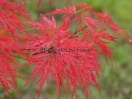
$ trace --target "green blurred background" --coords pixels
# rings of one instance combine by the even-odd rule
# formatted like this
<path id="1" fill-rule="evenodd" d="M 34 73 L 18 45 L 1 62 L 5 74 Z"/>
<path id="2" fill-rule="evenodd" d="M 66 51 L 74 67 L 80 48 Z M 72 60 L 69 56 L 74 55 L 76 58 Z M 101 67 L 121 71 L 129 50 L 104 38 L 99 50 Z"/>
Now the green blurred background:
<path id="1" fill-rule="evenodd" d="M 132 99 L 132 47 L 122 40 L 120 40 L 120 41 L 122 45 L 116 44 L 112 44 L 112 45 L 115 49 L 113 52 L 114 57 L 116 62 L 116 66 L 112 66 L 110 63 L 106 64 L 104 58 L 101 59 L 103 63 L 102 67 L 104 71 L 101 75 L 99 84 L 101 89 L 101 96 L 98 90 L 94 87 L 90 85 L 91 91 L 91 93 L 88 98 L 91 99 Z M 87 3 L 90 7 L 91 5 L 95 11 L 98 11 L 103 13 L 108 12 L 109 14 L 112 18 L 114 22 L 115 22 L 121 27 L 127 30 L 131 36 L 132 38 L 132 0 L 55 0 L 54 4 L 50 4 L 47 0 L 43 0 L 43 1 L 38 9 L 37 10 L 37 6 L 38 0 L 27 0 L 27 6 L 29 11 L 34 19 L 35 19 L 36 21 L 40 14 L 45 14 L 58 8 L 62 8 L 65 6 L 69 6 L 75 4 L 83 3 Z M 15 92 L 17 91 L 12 90 L 11 95 L 12 95 L 12 99 L 35 99 L 37 98 L 38 86 L 34 86 L 35 82 L 36 81 L 31 82 L 30 84 L 25 87 L 22 86 L 25 84 L 26 80 L 24 80 L 18 79 L 18 83 L 19 89 L 21 93 L 21 97 Z M 47 86 L 47 84 L 44 85 L 43 90 L 41 94 L 40 99 L 59 99 L 57 91 L 57 87 L 54 81 L 52 79 Z M 76 93 L 76 97 L 73 98 L 75 99 L 86 99 L 84 91 L 80 88 L 78 88 Z M 8 99 L 8 98 L 5 92 L 1 89 L 0 90 L 0 94 L 3 99 Z M 59 98 L 61 99 L 71 99 L 71 92 L 68 93 L 68 94 L 64 96 L 63 95 Z M 24 74 L 28 74 L 31 73 L 31 70 L 27 68 L 23 68 L 22 71 Z M 26 79 L 30 78 L 26 75 L 22 75 Z"/>

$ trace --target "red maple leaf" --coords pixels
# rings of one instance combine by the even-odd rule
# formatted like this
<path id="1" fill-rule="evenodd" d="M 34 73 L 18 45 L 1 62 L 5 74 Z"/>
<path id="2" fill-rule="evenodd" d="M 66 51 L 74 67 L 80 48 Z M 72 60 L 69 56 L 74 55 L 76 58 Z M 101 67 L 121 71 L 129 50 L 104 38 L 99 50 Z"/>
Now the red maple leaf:
<path id="1" fill-rule="evenodd" d="M 127 33 L 117 25 L 114 24 L 109 16 L 105 14 L 96 13 L 93 9 L 85 4 L 81 4 L 81 5 L 74 6 L 67 8 L 62 9 L 58 9 L 50 13 L 45 15 L 41 15 L 41 23 L 35 22 L 29 22 L 29 24 L 33 26 L 32 30 L 37 30 L 39 31 L 34 34 L 30 34 L 30 37 L 34 38 L 30 41 L 28 41 L 27 45 L 25 45 L 32 49 L 30 49 L 30 53 L 32 53 L 32 55 L 30 59 L 28 59 L 29 65 L 36 65 L 36 66 L 32 74 L 30 79 L 27 81 L 26 85 L 33 79 L 39 76 L 40 78 L 37 83 L 39 83 L 40 87 L 38 97 L 39 98 L 42 87 L 44 83 L 49 81 L 49 77 L 52 76 L 55 80 L 57 84 L 58 88 L 58 93 L 60 97 L 60 95 L 61 89 L 63 85 L 63 81 L 66 80 L 67 84 L 67 91 L 69 91 L 71 87 L 72 89 L 73 87 L 73 92 L 72 96 L 74 95 L 76 90 L 78 86 L 82 86 L 85 91 L 87 97 L 89 93 L 88 83 L 89 84 L 95 85 L 99 90 L 98 79 L 99 73 L 102 72 L 101 66 L 100 66 L 98 57 L 101 53 L 102 54 L 107 58 L 113 59 L 112 53 L 111 51 L 113 48 L 107 45 L 112 42 L 118 42 L 116 38 L 110 34 L 107 30 L 107 26 L 120 36 L 122 36 L 122 33 Z M 56 27 L 56 22 L 54 16 L 54 15 L 58 15 L 56 14 L 62 14 L 63 23 L 60 26 Z M 73 23 L 77 23 L 73 26 L 77 29 L 74 31 L 70 28 Z M 127 34 L 125 38 L 130 38 Z M 47 18 L 50 17 L 50 14 L 52 18 Z M 41 32 L 41 34 L 38 33 Z"/>
<path id="2" fill-rule="evenodd" d="M 98 55 L 103 54 L 107 60 L 107 58 L 112 60 L 113 56 L 111 51 L 113 48 L 108 44 L 114 42 L 118 42 L 117 38 L 111 35 L 107 29 L 111 29 L 114 33 L 120 36 L 127 41 L 130 38 L 126 31 L 121 28 L 115 23 L 112 20 L 107 13 L 103 14 L 95 12 L 91 7 L 86 4 L 74 5 L 70 7 L 62 9 L 57 9 L 45 15 L 41 15 L 41 23 L 33 21 L 25 22 L 25 20 L 22 20 L 21 17 L 30 20 L 30 16 L 25 7 L 22 3 L 27 0 L 22 0 L 21 4 L 17 3 L 16 2 L 12 3 L 6 0 L 1 0 L 0 5 L 0 48 L 0 86 L 2 86 L 10 97 L 10 89 L 13 88 L 17 90 L 17 84 L 15 79 L 18 78 L 16 71 L 20 69 L 18 64 L 14 58 L 22 58 L 22 55 L 27 62 L 26 66 L 27 65 L 33 65 L 34 69 L 30 78 L 25 85 L 27 85 L 30 81 L 39 76 L 41 78 L 35 83 L 40 85 L 38 95 L 38 99 L 39 97 L 44 83 L 49 81 L 50 76 L 56 81 L 58 89 L 58 93 L 60 97 L 61 90 L 65 79 L 67 86 L 66 94 L 72 87 L 73 89 L 72 98 L 75 93 L 78 86 L 82 86 L 85 91 L 87 97 L 90 91 L 89 87 L 89 83 L 90 84 L 94 85 L 100 90 L 98 83 L 99 75 L 102 71 L 101 66 L 99 63 Z M 55 16 L 59 14 L 62 15 L 62 24 L 57 27 Z M 24 25 L 28 25 L 27 24 L 31 26 L 31 28 L 25 29 Z M 31 33 L 29 30 L 35 30 L 35 33 Z M 74 30 L 70 28 L 74 26 Z M 39 5 L 42 0 L 39 0 Z"/>

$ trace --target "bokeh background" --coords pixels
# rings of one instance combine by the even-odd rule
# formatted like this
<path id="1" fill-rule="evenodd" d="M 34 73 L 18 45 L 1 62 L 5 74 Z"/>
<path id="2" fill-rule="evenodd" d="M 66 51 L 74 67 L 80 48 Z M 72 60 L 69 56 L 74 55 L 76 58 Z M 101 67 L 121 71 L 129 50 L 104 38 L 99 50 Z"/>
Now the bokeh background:
<path id="1" fill-rule="evenodd" d="M 102 73 L 101 74 L 100 79 L 100 83 L 99 83 L 101 90 L 101 96 L 100 93 L 95 87 L 91 86 L 90 85 L 91 90 L 91 93 L 88 98 L 91 99 L 132 99 L 132 47 L 122 40 L 120 40 L 121 45 L 117 44 L 112 44 L 112 45 L 115 49 L 113 52 L 114 57 L 116 62 L 116 67 L 115 65 L 113 66 L 109 63 L 106 64 L 104 58 L 101 59 L 103 63 L 102 66 L 104 72 Z M 38 0 L 27 0 L 27 7 L 29 12 L 31 12 L 31 15 L 36 21 L 40 15 L 41 14 L 45 14 L 58 8 L 63 8 L 64 6 L 68 6 L 81 3 L 86 3 L 90 6 L 92 6 L 94 10 L 103 13 L 108 12 L 110 16 L 113 20 L 115 22 L 121 27 L 128 31 L 132 38 L 132 0 L 55 0 L 54 4 L 50 4 L 48 0 L 43 0 L 43 1 L 38 9 L 37 8 Z M 22 86 L 26 83 L 26 78 L 28 79 L 29 78 L 28 74 L 30 74 L 32 69 L 26 68 L 21 69 L 24 74 L 25 75 L 21 75 L 25 78 L 25 80 L 19 79 L 17 80 L 18 82 L 19 89 L 21 93 L 21 96 L 15 91 L 13 89 L 11 93 L 12 99 L 35 99 L 37 98 L 38 90 L 38 86 L 35 86 L 35 80 L 25 87 Z M 57 87 L 54 81 L 51 79 L 50 83 L 44 85 L 43 90 L 39 99 L 67 99 L 71 99 L 71 92 L 64 96 L 62 94 L 60 98 L 58 97 L 57 88 Z M 75 96 L 74 99 L 86 99 L 84 91 L 80 88 L 78 88 Z M 7 95 L 4 91 L 4 90 L 0 88 L 0 94 L 3 99 L 9 99 Z M 59 23 L 61 21 L 59 17 L 57 19 Z M 21 63 L 24 62 L 21 60 L 17 60 Z M 65 91 L 65 89 L 61 92 Z"/>

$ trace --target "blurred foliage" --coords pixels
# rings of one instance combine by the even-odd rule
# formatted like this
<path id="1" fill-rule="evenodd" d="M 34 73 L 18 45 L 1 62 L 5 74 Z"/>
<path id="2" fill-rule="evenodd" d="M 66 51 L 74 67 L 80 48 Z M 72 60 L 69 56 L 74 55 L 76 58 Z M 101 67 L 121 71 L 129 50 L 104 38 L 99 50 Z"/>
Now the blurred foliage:
<path id="1" fill-rule="evenodd" d="M 90 86 L 91 88 L 91 94 L 89 95 L 89 99 L 132 99 L 132 47 L 122 40 L 120 40 L 120 44 L 112 44 L 110 45 L 116 49 L 113 52 L 115 64 L 112 65 L 109 61 L 106 65 L 104 58 L 101 58 L 103 71 L 104 71 L 101 75 L 100 80 L 101 96 L 99 91 L 92 86 Z M 116 23 L 121 27 L 127 30 L 128 32 L 131 36 L 132 38 L 132 0 L 82 0 L 55 0 L 55 4 L 50 4 L 47 0 L 43 0 L 43 1 L 38 9 L 37 10 L 37 6 L 38 0 L 27 0 L 27 6 L 30 13 L 31 11 L 31 15 L 36 21 L 40 14 L 45 14 L 49 12 L 58 8 L 61 8 L 65 6 L 69 6 L 75 4 L 83 3 L 87 3 L 90 7 L 91 5 L 95 11 L 98 11 L 103 13 L 108 12 L 109 14 Z M 34 87 L 34 82 L 31 83 L 25 87 L 23 87 L 26 81 L 25 81 L 28 76 L 31 72 L 32 71 L 27 68 L 25 68 L 21 71 L 25 73 L 23 76 L 24 76 L 25 80 L 19 79 L 18 80 L 17 79 L 20 92 L 21 92 L 21 99 L 36 99 L 37 97 L 38 86 Z M 41 95 L 40 99 L 59 99 L 55 82 L 51 80 L 51 82 L 50 82 L 43 87 L 43 91 Z M 84 92 L 81 88 L 78 88 L 77 90 L 75 99 L 86 99 Z M 13 89 L 12 93 L 12 99 L 19 99 L 20 97 Z M 60 99 L 71 99 L 71 93 L 69 92 L 68 94 L 63 97 L 63 94 Z M 8 98 L 2 89 L 0 89 L 1 96 L 5 98 L 2 99 L 8 99 Z M 65 93 L 65 87 L 62 92 L 63 93 Z M 58 15 L 58 21 L 60 21 Z"/>

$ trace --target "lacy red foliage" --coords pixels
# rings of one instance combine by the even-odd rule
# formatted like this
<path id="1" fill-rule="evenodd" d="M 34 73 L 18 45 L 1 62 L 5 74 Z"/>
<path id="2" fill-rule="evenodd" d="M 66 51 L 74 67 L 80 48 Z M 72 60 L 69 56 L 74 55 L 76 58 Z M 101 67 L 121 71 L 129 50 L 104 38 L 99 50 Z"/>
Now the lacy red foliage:
<path id="1" fill-rule="evenodd" d="M 20 55 L 22 56 L 24 55 L 23 51 L 22 51 L 20 46 L 21 46 L 19 42 L 18 41 L 20 38 L 20 33 L 18 32 L 22 32 L 24 29 L 24 23 L 21 19 L 22 16 L 28 19 L 30 19 L 30 17 L 26 10 L 26 9 L 22 4 L 12 3 L 8 2 L 10 1 L 5 0 L 1 0 L 0 3 L 0 86 L 4 86 L 3 87 L 7 93 L 10 99 L 11 99 L 10 94 L 11 87 L 17 90 L 17 85 L 16 78 L 19 78 L 19 76 L 17 76 L 16 71 L 20 70 L 19 65 L 16 61 L 16 57 L 17 59 Z"/>
<path id="2" fill-rule="evenodd" d="M 34 65 L 34 70 L 30 78 L 25 85 L 26 85 L 32 80 L 37 77 L 40 77 L 36 84 L 40 83 L 39 84 L 40 86 L 38 94 L 38 99 L 39 97 L 43 86 L 45 82 L 49 82 L 49 78 L 50 76 L 56 81 L 58 89 L 58 93 L 59 97 L 63 86 L 65 80 L 67 84 L 66 94 L 72 87 L 73 89 L 72 98 L 75 93 L 78 86 L 82 86 L 85 91 L 87 98 L 90 90 L 89 88 L 89 84 L 96 86 L 100 90 L 98 83 L 99 77 L 99 73 L 102 72 L 101 65 L 99 62 L 98 55 L 103 54 L 107 60 L 108 57 L 111 61 L 113 59 L 112 52 L 113 48 L 108 45 L 113 42 L 118 42 L 117 38 L 116 38 L 109 33 L 109 29 L 113 31 L 116 34 L 122 37 L 126 41 L 130 38 L 126 31 L 121 28 L 115 23 L 112 20 L 108 15 L 108 13 L 103 14 L 95 12 L 91 7 L 86 4 L 74 5 L 68 8 L 58 9 L 49 13 L 45 15 L 41 15 L 41 23 L 33 21 L 26 22 L 20 18 L 23 17 L 28 20 L 32 19 L 31 18 L 25 7 L 21 4 L 16 3 L 11 3 L 5 0 L 0 1 L 0 29 L 1 27 L 0 36 L 0 47 L 1 45 L 0 52 L 0 83 L 8 94 L 10 98 L 10 87 L 17 89 L 17 84 L 15 80 L 19 76 L 15 73 L 20 69 L 18 64 L 14 59 L 19 58 L 23 59 L 22 56 L 25 56 L 24 60 L 28 60 L 27 61 L 26 65 Z M 58 27 L 55 16 L 59 14 L 62 15 L 62 22 Z M 28 25 L 32 28 L 25 29 L 24 25 Z M 30 30 L 36 31 L 33 34 Z M 41 0 L 39 0 L 38 7 L 41 1 Z"/>
<path id="3" fill-rule="evenodd" d="M 98 74 L 102 71 L 99 63 L 99 59 L 98 58 L 99 54 L 104 54 L 107 59 L 107 57 L 111 59 L 112 59 L 112 55 L 111 50 L 114 49 L 107 45 L 112 42 L 117 42 L 117 39 L 111 35 L 110 34 L 107 29 L 108 27 L 120 36 L 124 34 L 121 33 L 125 33 L 124 30 L 114 23 L 107 13 L 105 14 L 96 13 L 93 9 L 85 4 L 74 6 L 68 8 L 60 9 L 58 9 L 50 13 L 45 15 L 41 15 L 41 23 L 35 22 L 29 22 L 30 25 L 34 26 L 34 30 L 38 30 L 42 33 L 40 34 L 36 33 L 32 35 L 33 34 L 29 34 L 35 39 L 28 41 L 27 46 L 34 49 L 30 50 L 33 56 L 29 60 L 29 64 L 32 64 L 37 66 L 34 70 L 30 79 L 29 80 L 26 84 L 27 84 L 33 79 L 38 76 L 40 76 L 40 78 L 37 83 L 40 83 L 40 88 L 38 96 L 39 97 L 41 90 L 42 92 L 42 87 L 45 82 L 48 82 L 50 76 L 52 76 L 55 80 L 57 84 L 58 88 L 58 94 L 60 95 L 61 90 L 63 83 L 65 79 L 67 83 L 67 92 L 72 86 L 73 90 L 73 96 L 78 86 L 82 86 L 86 92 L 86 96 L 88 96 L 89 91 L 88 84 L 92 84 L 96 86 L 99 90 L 98 81 L 96 78 Z M 56 22 L 54 16 L 54 15 L 58 15 L 56 14 L 62 14 L 63 19 L 63 23 L 59 26 L 56 26 Z M 87 52 L 79 51 L 82 49 L 92 49 Z M 75 31 L 70 30 L 71 25 L 74 25 Z M 43 48 L 47 49 L 47 52 L 40 49 Z M 128 39 L 129 37 L 128 35 L 127 37 L 123 37 Z M 60 49 L 63 48 L 63 50 Z"/>
<path id="4" fill-rule="evenodd" d="M 18 90 L 17 87 L 17 83 L 15 79 L 18 78 L 20 77 L 18 75 L 17 77 L 16 71 L 20 68 L 17 66 L 19 66 L 15 59 L 15 57 L 18 57 L 14 55 L 16 54 L 14 53 L 23 53 L 18 49 L 20 49 L 18 45 L 14 42 L 13 41 L 10 37 L 0 37 L 0 47 L 1 45 L 0 50 L 0 86 L 4 86 L 3 87 L 7 93 L 10 99 L 11 99 L 10 94 L 11 87 L 12 87 L 17 90 Z"/>

